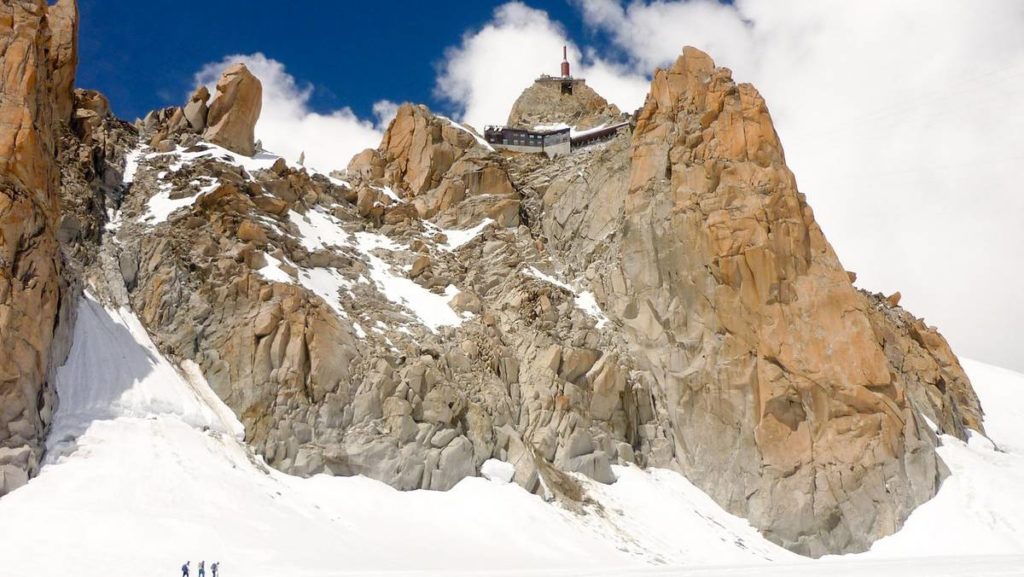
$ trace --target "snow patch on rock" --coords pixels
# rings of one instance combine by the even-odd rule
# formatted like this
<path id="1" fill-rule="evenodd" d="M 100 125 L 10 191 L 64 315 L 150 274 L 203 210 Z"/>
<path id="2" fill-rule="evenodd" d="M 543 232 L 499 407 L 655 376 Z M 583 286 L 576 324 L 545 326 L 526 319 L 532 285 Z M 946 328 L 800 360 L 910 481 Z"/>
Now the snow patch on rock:
<path id="1" fill-rule="evenodd" d="M 597 321 L 595 327 L 600 330 L 609 322 L 608 318 L 599 307 L 592 292 L 588 291 L 578 291 L 568 284 L 559 280 L 552 276 L 544 273 L 533 266 L 529 266 L 522 270 L 523 274 L 533 277 L 563 289 L 573 294 L 576 307 Z"/>

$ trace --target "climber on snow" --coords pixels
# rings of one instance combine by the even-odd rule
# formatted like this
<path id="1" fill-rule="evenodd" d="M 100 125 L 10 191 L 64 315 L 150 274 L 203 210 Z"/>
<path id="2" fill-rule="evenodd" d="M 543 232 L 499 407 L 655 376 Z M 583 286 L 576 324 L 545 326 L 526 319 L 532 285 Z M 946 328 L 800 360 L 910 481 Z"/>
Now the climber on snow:
<path id="1" fill-rule="evenodd" d="M 196 577 L 205 577 L 205 561 L 201 560 L 198 565 L 198 576 Z"/>
<path id="2" fill-rule="evenodd" d="M 181 569 L 182 571 L 182 577 L 188 577 L 189 575 L 189 569 L 190 561 L 186 561 L 186 563 L 182 565 Z"/>
<path id="3" fill-rule="evenodd" d="M 219 562 L 214 561 L 211 565 L 211 573 L 212 577 L 218 577 Z"/>

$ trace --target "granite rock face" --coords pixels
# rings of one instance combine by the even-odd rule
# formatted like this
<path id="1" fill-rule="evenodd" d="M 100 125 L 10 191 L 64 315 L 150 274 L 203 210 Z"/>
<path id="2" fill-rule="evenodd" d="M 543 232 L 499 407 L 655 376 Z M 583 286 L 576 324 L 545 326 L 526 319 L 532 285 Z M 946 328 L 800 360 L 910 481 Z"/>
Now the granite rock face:
<path id="1" fill-rule="evenodd" d="M 198 132 L 204 131 L 206 127 L 209 110 L 207 103 L 210 97 L 209 91 L 204 85 L 195 90 L 183 110 L 183 114 L 191 129 Z"/>
<path id="2" fill-rule="evenodd" d="M 118 276 L 109 298 L 122 291 L 163 350 L 175 358 L 195 360 L 218 395 L 243 419 L 248 442 L 274 466 L 294 474 L 366 475 L 404 489 L 448 489 L 493 457 L 513 463 L 521 486 L 551 496 L 579 493 L 567 471 L 579 472 L 608 483 L 614 480 L 610 467 L 631 426 L 621 394 L 629 385 L 616 356 L 601 353 L 595 318 L 576 306 L 574 292 L 530 274 L 531 263 L 550 268 L 535 240 L 518 222 L 521 206 L 505 161 L 468 130 L 417 107 L 403 107 L 380 147 L 354 158 L 344 184 L 274 161 L 261 170 L 244 169 L 219 156 L 191 132 L 170 127 L 178 115 L 171 110 L 155 114 L 142 127 L 141 143 L 157 141 L 171 152 L 143 159 L 121 207 L 123 221 L 113 242 L 105 242 L 94 278 Z M 151 218 L 150 200 L 159 193 L 195 201 L 158 222 Z M 449 238 L 476 228 L 480 232 L 454 246 Z M 432 308 L 417 308 L 409 298 L 436 299 Z M 431 192 L 444 187 L 465 191 L 456 197 Z M 424 205 L 436 225 L 419 218 Z M 414 297 L 394 297 L 395 285 Z M 421 205 L 424 198 L 449 199 Z"/>
<path id="3" fill-rule="evenodd" d="M 667 399 L 680 469 L 725 507 L 748 518 L 773 540 L 801 553 L 816 556 L 830 552 L 865 550 L 877 538 L 895 532 L 912 509 L 933 496 L 946 471 L 934 451 L 938 441 L 921 414 L 943 413 L 945 430 L 964 437 L 963 423 L 980 428 L 978 403 L 964 388 L 943 396 L 925 393 L 941 377 L 917 374 L 919 369 L 905 362 L 906 332 L 899 334 L 853 285 L 821 231 L 790 173 L 763 98 L 750 85 L 734 83 L 728 69 L 717 68 L 707 55 L 689 47 L 670 69 L 657 71 L 644 109 L 639 114 L 631 148 L 630 172 L 624 210 L 620 266 L 607 280 L 610 308 L 622 325 L 640 367 L 652 374 Z M 935 340 L 913 359 L 931 365 L 924 373 L 954 364 L 937 333 L 925 331 L 919 341 Z M 950 383 L 963 383 L 962 370 Z"/>
<path id="4" fill-rule="evenodd" d="M 52 7 L 42 0 L 6 1 L 0 8 L 0 95 L 0 295 L 0 496 L 20 486 L 37 472 L 55 400 L 49 381 L 50 372 L 66 355 L 71 298 L 68 281 L 64 278 L 57 237 L 59 213 L 59 172 L 56 160 L 60 132 L 70 120 L 77 36 L 77 8 L 72 0 L 63 0 Z"/>

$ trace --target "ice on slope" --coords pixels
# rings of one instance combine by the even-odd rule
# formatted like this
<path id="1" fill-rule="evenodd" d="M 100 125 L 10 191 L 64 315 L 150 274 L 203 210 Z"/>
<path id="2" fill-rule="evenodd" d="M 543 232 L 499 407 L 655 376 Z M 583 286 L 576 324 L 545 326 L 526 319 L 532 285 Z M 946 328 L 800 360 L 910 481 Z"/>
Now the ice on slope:
<path id="1" fill-rule="evenodd" d="M 215 181 L 198 189 L 194 194 L 177 198 L 171 198 L 172 186 L 168 183 L 160 182 L 158 192 L 147 200 L 147 213 L 141 218 L 146 224 L 155 225 L 164 222 L 176 211 L 182 208 L 192 206 L 199 197 L 219 187 L 219 181 Z"/>
<path id="2" fill-rule="evenodd" d="M 275 162 L 281 158 L 274 154 L 264 151 L 259 152 L 251 157 L 239 154 L 212 143 L 203 141 L 194 149 L 187 149 L 179 146 L 175 150 L 165 153 L 153 152 L 146 155 L 146 159 L 169 155 L 175 157 L 176 162 L 170 166 L 172 172 L 178 171 L 185 165 L 203 159 L 214 159 L 243 168 L 250 173 L 257 170 L 263 170 L 271 168 Z"/>
<path id="3" fill-rule="evenodd" d="M 348 291 L 355 283 L 343 277 L 335 268 L 318 267 L 298 270 L 299 281 L 304 288 L 311 291 L 325 301 L 332 310 L 341 318 L 348 318 L 348 314 L 340 303 L 340 294 L 342 290 Z"/>
<path id="4" fill-rule="evenodd" d="M 368 261 L 370 278 L 388 300 L 405 308 L 421 323 L 433 331 L 445 326 L 458 326 L 463 320 L 449 305 L 450 298 L 459 291 L 450 285 L 445 295 L 438 295 L 400 274 L 395 273 L 392 266 L 375 253 L 379 250 L 395 252 L 407 249 L 384 235 L 362 231 L 352 235 L 345 231 L 338 219 L 320 210 L 312 209 L 304 215 L 291 211 L 288 218 L 299 228 L 301 244 L 308 250 L 318 250 L 330 247 L 337 248 L 350 248 L 361 254 Z M 333 269 L 323 268 L 300 269 L 299 276 L 302 284 L 325 300 L 340 316 L 348 317 L 338 299 L 338 291 L 350 289 L 353 283 Z M 272 268 L 268 273 L 276 274 Z"/>
<path id="5" fill-rule="evenodd" d="M 219 184 L 215 179 L 211 184 L 201 187 L 197 193 L 181 198 L 170 198 L 172 185 L 162 180 L 180 170 L 186 165 L 202 159 L 215 159 L 243 168 L 248 172 L 263 169 L 269 169 L 280 157 L 266 152 L 260 152 L 252 157 L 241 155 L 207 142 L 203 142 L 193 150 L 179 147 L 169 152 L 145 152 L 142 147 L 136 148 L 127 155 L 123 181 L 128 184 L 133 182 L 138 171 L 141 161 L 165 157 L 169 157 L 174 159 L 168 170 L 157 175 L 159 191 L 147 201 L 147 210 L 142 220 L 150 225 L 156 225 L 166 221 L 175 210 L 193 205 L 200 196 L 215 189 Z"/>
<path id="6" fill-rule="evenodd" d="M 152 417 L 172 414 L 189 425 L 237 436 L 242 434 L 242 426 L 227 407 L 223 406 L 204 381 L 192 382 L 181 378 L 177 370 L 160 354 L 135 315 L 126 309 L 108 310 L 87 296 L 79 302 L 74 337 L 74 345 L 65 364 L 56 373 L 56 384 L 59 401 L 49 438 L 48 449 L 57 449 L 56 445 L 79 434 L 95 421 L 124 417 Z"/>
<path id="7" fill-rule="evenodd" d="M 125 166 L 122 179 L 125 184 L 129 184 L 133 182 L 136 173 L 139 167 L 139 163 L 143 155 L 144 147 L 140 145 L 128 153 L 125 157 Z"/>
<path id="8" fill-rule="evenodd" d="M 327 247 L 340 247 L 351 246 L 351 236 L 344 230 L 339 221 L 335 217 L 319 210 L 313 209 L 307 211 L 304 215 L 289 209 L 289 220 L 298 228 L 300 235 L 300 241 L 303 247 L 311 251 L 320 250 Z"/>
<path id="9" fill-rule="evenodd" d="M 256 272 L 269 281 L 290 284 L 294 283 L 295 279 L 281 268 L 282 261 L 271 255 L 264 253 L 265 265 L 256 271 Z"/>

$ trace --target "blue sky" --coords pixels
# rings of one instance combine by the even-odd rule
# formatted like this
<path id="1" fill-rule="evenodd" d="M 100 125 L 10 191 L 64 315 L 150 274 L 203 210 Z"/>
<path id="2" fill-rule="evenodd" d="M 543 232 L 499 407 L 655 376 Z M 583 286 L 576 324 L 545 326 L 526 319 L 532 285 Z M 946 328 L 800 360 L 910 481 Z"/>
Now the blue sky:
<path id="1" fill-rule="evenodd" d="M 323 111 L 349 105 L 360 117 L 372 117 L 372 104 L 379 99 L 422 102 L 442 109 L 433 92 L 437 68 L 447 48 L 459 44 L 462 35 L 484 25 L 501 2 L 463 1 L 418 2 L 409 0 L 358 2 L 288 2 L 261 0 L 174 1 L 79 0 L 82 17 L 80 38 L 81 50 L 78 85 L 103 91 L 110 99 L 115 113 L 127 119 L 140 117 L 153 108 L 180 104 L 193 86 L 193 74 L 206 63 L 216 61 L 227 55 L 260 52 L 285 64 L 290 74 L 315 88 L 310 105 L 314 110 Z M 529 3 L 546 11 L 572 35 L 594 40 L 601 33 L 584 31 L 580 12 L 564 1 Z"/>

